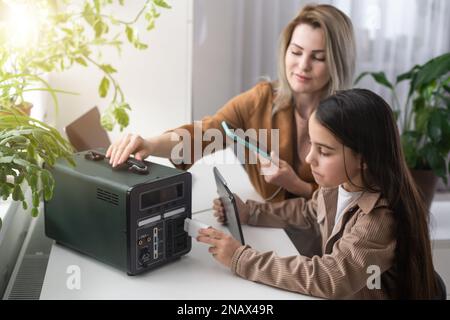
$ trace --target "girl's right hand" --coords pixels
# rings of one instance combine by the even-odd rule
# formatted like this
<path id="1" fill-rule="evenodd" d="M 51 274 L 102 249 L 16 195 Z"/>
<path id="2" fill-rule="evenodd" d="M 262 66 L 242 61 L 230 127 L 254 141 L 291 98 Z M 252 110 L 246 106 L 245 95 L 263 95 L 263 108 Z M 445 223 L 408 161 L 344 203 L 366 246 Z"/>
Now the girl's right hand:
<path id="1" fill-rule="evenodd" d="M 109 147 L 106 153 L 106 158 L 110 158 L 109 163 L 114 167 L 123 163 L 129 158 L 131 154 L 134 154 L 136 159 L 141 161 L 148 157 L 151 153 L 150 149 L 151 147 L 150 142 L 146 140 L 140 136 L 135 134 L 128 134 L 109 146 Z"/>
<path id="2" fill-rule="evenodd" d="M 233 194 L 236 201 L 237 208 L 241 224 L 247 224 L 249 219 L 250 214 L 248 206 L 235 194 Z M 218 222 L 224 224 L 226 223 L 224 209 L 222 202 L 219 197 L 218 199 L 214 199 L 213 204 L 214 215 L 217 219 Z"/>

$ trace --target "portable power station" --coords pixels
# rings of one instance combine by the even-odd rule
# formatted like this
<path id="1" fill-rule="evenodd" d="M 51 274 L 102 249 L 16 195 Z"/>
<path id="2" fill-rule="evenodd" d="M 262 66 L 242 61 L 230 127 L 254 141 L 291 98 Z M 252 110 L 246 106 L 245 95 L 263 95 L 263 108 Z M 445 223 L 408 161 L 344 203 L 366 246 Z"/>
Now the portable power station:
<path id="1" fill-rule="evenodd" d="M 184 220 L 191 217 L 191 193 L 192 181 L 190 173 L 146 161 L 140 161 L 130 158 L 121 168 L 113 169 L 105 157 L 103 149 L 80 152 L 74 155 L 75 168 L 63 160 L 58 161 L 52 168 L 48 168 L 55 180 L 55 187 L 53 197 L 50 201 L 44 203 L 45 213 L 45 231 L 47 236 L 66 246 L 88 255 L 96 259 L 125 271 L 130 275 L 135 275 L 162 265 L 191 251 L 191 238 L 184 230 Z"/>

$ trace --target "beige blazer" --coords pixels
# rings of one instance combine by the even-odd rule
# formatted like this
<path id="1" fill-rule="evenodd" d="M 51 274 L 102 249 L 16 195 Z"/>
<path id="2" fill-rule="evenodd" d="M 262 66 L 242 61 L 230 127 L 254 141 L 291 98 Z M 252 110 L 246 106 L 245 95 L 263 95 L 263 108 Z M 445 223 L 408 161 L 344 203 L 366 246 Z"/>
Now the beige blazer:
<path id="1" fill-rule="evenodd" d="M 338 188 L 320 188 L 314 194 L 312 199 L 308 201 L 302 198 L 291 199 L 276 203 L 259 203 L 247 200 L 251 213 L 249 225 L 283 228 L 289 226 L 311 229 L 320 235 L 322 254 L 311 257 L 300 256 L 280 257 L 273 252 L 260 253 L 249 246 L 240 246 L 233 255 L 231 269 L 238 275 L 246 279 L 288 290 L 319 297 L 335 299 L 390 299 L 395 284 L 394 257 L 396 243 L 394 214 L 387 206 L 387 202 L 377 193 L 365 192 L 346 209 L 333 232 L 337 204 Z M 375 277 L 377 270 L 380 270 L 381 277 Z"/>

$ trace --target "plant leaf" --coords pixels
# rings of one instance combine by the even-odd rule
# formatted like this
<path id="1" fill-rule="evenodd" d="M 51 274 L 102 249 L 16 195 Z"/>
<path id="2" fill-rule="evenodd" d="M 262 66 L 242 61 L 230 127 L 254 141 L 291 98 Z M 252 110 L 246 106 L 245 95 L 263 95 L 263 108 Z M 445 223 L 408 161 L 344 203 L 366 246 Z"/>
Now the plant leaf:
<path id="1" fill-rule="evenodd" d="M 99 93 L 100 97 L 105 98 L 109 90 L 110 82 L 108 78 L 104 76 L 100 84 L 99 89 Z"/>
<path id="2" fill-rule="evenodd" d="M 123 128 L 127 127 L 129 123 L 129 117 L 125 110 L 125 108 L 121 106 L 114 109 L 114 115 L 117 120 L 118 123 L 122 132 Z"/>
<path id="3" fill-rule="evenodd" d="M 86 1 L 82 14 L 83 17 L 89 25 L 93 26 L 95 22 L 95 18 L 94 20 L 95 14 L 91 5 L 87 2 Z"/>
<path id="4" fill-rule="evenodd" d="M 424 108 L 416 111 L 415 124 L 415 129 L 417 133 L 421 134 L 425 134 L 427 131 L 429 121 L 430 117 L 430 113 L 429 109 Z"/>
<path id="5" fill-rule="evenodd" d="M 109 29 L 107 24 L 105 24 L 102 20 L 98 20 L 94 25 L 95 34 L 95 38 L 99 38 L 104 34 L 108 33 Z"/>
<path id="6" fill-rule="evenodd" d="M 165 2 L 167 1 L 161 0 L 153 0 L 153 3 L 157 6 L 164 8 L 169 9 L 172 7 Z"/>
<path id="7" fill-rule="evenodd" d="M 103 127 L 108 131 L 112 131 L 114 127 L 114 123 L 112 115 L 108 113 L 106 113 L 102 115 L 101 119 L 101 123 L 102 127 Z"/>
<path id="8" fill-rule="evenodd" d="M 43 183 L 44 191 L 44 199 L 47 201 L 49 201 L 52 197 L 54 189 L 54 180 L 50 172 L 49 171 L 44 169 L 41 173 L 41 178 Z"/>
<path id="9" fill-rule="evenodd" d="M 103 71 L 110 74 L 118 72 L 117 71 L 117 70 L 109 64 L 102 64 L 100 67 Z"/>
<path id="10" fill-rule="evenodd" d="M 16 184 L 14 187 L 12 194 L 12 199 L 15 201 L 19 201 L 25 198 L 22 191 L 20 185 Z"/>
<path id="11" fill-rule="evenodd" d="M 405 156 L 405 159 L 409 168 L 416 168 L 418 160 L 418 156 L 416 148 L 417 144 L 416 132 L 414 132 L 409 131 L 402 134 L 401 139 L 402 148 L 403 148 Z"/>
<path id="12" fill-rule="evenodd" d="M 33 207 L 31 213 L 32 217 L 34 217 L 34 218 L 38 216 L 39 212 L 37 208 L 38 207 Z"/>
<path id="13" fill-rule="evenodd" d="M 137 48 L 139 50 L 144 50 L 148 48 L 148 45 L 144 43 L 140 42 L 137 39 L 134 43 L 135 48 Z"/>
<path id="14" fill-rule="evenodd" d="M 364 72 L 355 80 L 355 84 L 359 82 L 362 78 L 368 75 L 369 75 L 379 84 L 389 88 L 394 91 L 394 87 L 391 82 L 388 81 L 386 76 L 384 72 Z"/>
<path id="15" fill-rule="evenodd" d="M 428 134 L 433 142 L 435 143 L 439 142 L 442 136 L 441 121 L 441 116 L 438 110 L 435 110 L 431 113 L 428 125 Z"/>
<path id="16" fill-rule="evenodd" d="M 397 77 L 396 82 L 397 84 L 405 80 L 411 79 L 413 75 L 414 74 L 415 74 L 420 67 L 419 65 L 415 65 L 411 70 L 398 76 Z"/>
<path id="17" fill-rule="evenodd" d="M 38 192 L 33 192 L 32 195 L 32 204 L 34 207 L 38 207 L 40 202 L 40 197 Z"/>
<path id="18" fill-rule="evenodd" d="M 127 38 L 130 43 L 133 43 L 134 41 L 134 30 L 130 27 L 127 25 L 125 30 Z"/>
<path id="19" fill-rule="evenodd" d="M 362 72 L 356 79 L 354 82 L 354 86 L 355 85 L 361 80 L 368 75 L 369 75 L 369 72 Z"/>
<path id="20" fill-rule="evenodd" d="M 422 111 L 425 107 L 425 100 L 423 96 L 421 95 L 420 94 L 413 102 L 414 113 L 415 111 L 416 113 Z"/>
<path id="21" fill-rule="evenodd" d="M 13 162 L 14 156 L 8 156 L 4 157 L 0 157 L 0 163 L 9 163 Z"/>
<path id="22" fill-rule="evenodd" d="M 87 67 L 88 65 L 85 60 L 81 57 L 77 57 L 76 59 L 75 57 L 75 61 L 79 64 L 83 66 Z"/>
<path id="23" fill-rule="evenodd" d="M 413 89 L 416 90 L 421 87 L 429 84 L 444 75 L 450 72 L 450 53 L 447 53 L 430 60 L 425 64 L 424 64 L 417 74 L 417 78 L 415 79 Z"/>
<path id="24" fill-rule="evenodd" d="M 99 0 L 94 0 L 94 6 L 97 14 L 101 13 L 100 12 L 100 5 L 101 7 L 100 2 Z"/>
<path id="25" fill-rule="evenodd" d="M 445 159 L 438 151 L 433 145 L 429 144 L 423 149 L 426 151 L 425 156 L 426 159 L 431 168 L 436 175 L 440 177 L 444 177 L 446 173 L 446 164 Z"/>

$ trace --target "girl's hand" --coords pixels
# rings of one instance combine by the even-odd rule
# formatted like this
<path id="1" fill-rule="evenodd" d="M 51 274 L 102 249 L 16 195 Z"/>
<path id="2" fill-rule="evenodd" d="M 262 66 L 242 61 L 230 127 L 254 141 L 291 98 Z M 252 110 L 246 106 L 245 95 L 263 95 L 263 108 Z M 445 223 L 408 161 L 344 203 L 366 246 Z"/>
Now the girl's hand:
<path id="1" fill-rule="evenodd" d="M 151 147 L 149 142 L 140 136 L 133 134 L 128 134 L 109 146 L 105 157 L 110 159 L 110 164 L 114 167 L 123 163 L 128 159 L 131 154 L 135 154 L 135 158 L 141 161 L 150 155 L 151 151 L 150 152 Z"/>
<path id="2" fill-rule="evenodd" d="M 301 193 L 299 189 L 302 184 L 305 184 L 297 175 L 293 169 L 286 161 L 279 159 L 277 155 L 272 150 L 271 155 L 272 161 L 269 160 L 259 155 L 258 156 L 261 166 L 261 173 L 264 177 L 264 180 L 268 183 L 276 185 L 282 187 L 292 193 L 297 195 Z"/>
<path id="3" fill-rule="evenodd" d="M 235 194 L 233 194 L 235 199 L 241 224 L 247 224 L 250 214 L 248 206 Z M 214 199 L 213 204 L 214 215 L 219 223 L 226 224 L 224 207 L 220 198 L 216 198 L 218 199 Z"/>
<path id="4" fill-rule="evenodd" d="M 235 252 L 242 244 L 231 236 L 211 227 L 209 228 L 199 230 L 199 236 L 197 237 L 197 241 L 208 244 L 212 246 L 207 250 L 213 255 L 214 258 L 227 267 L 231 267 L 231 261 L 233 256 Z"/>

